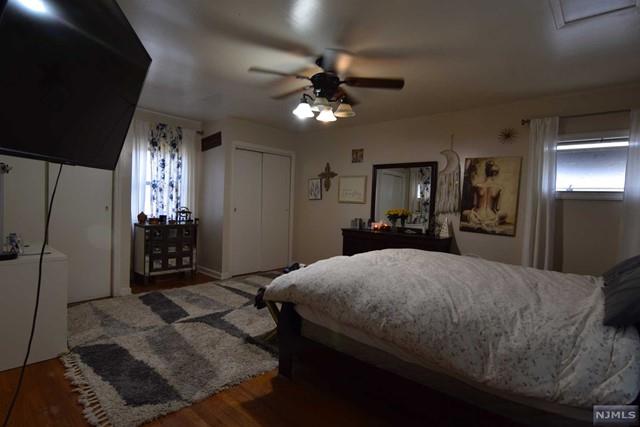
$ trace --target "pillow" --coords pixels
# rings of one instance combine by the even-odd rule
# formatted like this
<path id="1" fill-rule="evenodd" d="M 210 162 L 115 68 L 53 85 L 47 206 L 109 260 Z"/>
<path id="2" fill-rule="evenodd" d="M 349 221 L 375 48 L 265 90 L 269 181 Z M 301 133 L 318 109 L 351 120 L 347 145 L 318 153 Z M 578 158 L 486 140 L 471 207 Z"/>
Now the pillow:
<path id="1" fill-rule="evenodd" d="M 633 257 L 628 259 L 617 264 L 606 272 L 603 275 L 605 285 L 610 285 L 615 282 L 621 276 L 631 271 L 640 269 L 640 255 Z"/>
<path id="2" fill-rule="evenodd" d="M 605 298 L 605 308 L 604 325 L 609 326 L 621 327 L 633 325 L 640 323 L 640 269 L 635 269 L 616 276 L 614 281 L 604 288 Z"/>

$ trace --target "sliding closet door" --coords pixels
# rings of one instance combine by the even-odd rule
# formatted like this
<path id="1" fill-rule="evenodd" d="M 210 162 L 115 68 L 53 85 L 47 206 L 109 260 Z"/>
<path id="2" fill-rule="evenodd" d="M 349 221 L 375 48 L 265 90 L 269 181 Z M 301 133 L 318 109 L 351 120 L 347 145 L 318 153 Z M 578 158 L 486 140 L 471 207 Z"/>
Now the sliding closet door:
<path id="1" fill-rule="evenodd" d="M 290 158 L 285 156 L 264 153 L 262 165 L 262 237 L 261 242 L 262 262 L 261 271 L 280 269 L 288 264 L 289 250 L 290 180 Z"/>
<path id="2" fill-rule="evenodd" d="M 68 299 L 70 303 L 111 296 L 111 264 L 112 172 L 77 166 L 64 166 L 55 199 L 51 220 L 49 244 L 68 256 L 69 276 Z M 49 191 L 50 197 L 59 166 L 55 164 L 50 164 L 49 177 Z"/>
<path id="3" fill-rule="evenodd" d="M 260 245 L 261 227 L 261 203 L 262 193 L 261 189 L 262 169 L 262 153 L 240 149 L 236 149 L 234 155 L 233 182 L 233 202 L 231 254 L 231 274 L 236 275 L 254 272 L 261 270 L 261 249 Z"/>

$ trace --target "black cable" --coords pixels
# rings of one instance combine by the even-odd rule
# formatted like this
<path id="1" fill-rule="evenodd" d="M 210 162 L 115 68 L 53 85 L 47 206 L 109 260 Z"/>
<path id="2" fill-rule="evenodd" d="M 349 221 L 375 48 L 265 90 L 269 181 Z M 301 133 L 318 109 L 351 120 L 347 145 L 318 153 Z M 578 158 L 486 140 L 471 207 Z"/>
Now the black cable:
<path id="1" fill-rule="evenodd" d="M 48 244 L 49 232 L 49 225 L 55 197 L 63 165 L 60 164 L 48 209 L 44 234 L 44 239 L 41 250 L 39 260 L 38 278 L 35 304 L 32 321 L 31 330 L 25 357 L 21 368 L 17 386 L 3 423 L 3 427 L 7 427 L 21 388 L 27 363 L 30 353 L 35 330 L 39 305 L 41 286 L 43 258 L 46 246 Z"/>

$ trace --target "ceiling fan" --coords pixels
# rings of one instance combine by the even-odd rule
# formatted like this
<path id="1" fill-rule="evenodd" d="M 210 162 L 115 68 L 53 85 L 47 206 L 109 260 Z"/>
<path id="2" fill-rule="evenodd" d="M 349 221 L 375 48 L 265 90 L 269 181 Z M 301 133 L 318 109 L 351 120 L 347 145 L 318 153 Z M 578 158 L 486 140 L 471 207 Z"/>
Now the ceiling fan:
<path id="1" fill-rule="evenodd" d="M 276 99 L 283 99 L 297 93 L 302 93 L 301 101 L 292 113 L 302 119 L 315 117 L 314 111 L 318 113 L 316 119 L 323 122 L 330 122 L 335 121 L 336 117 L 343 118 L 356 116 L 351 106 L 358 104 L 356 100 L 348 94 L 344 86 L 363 88 L 390 89 L 399 90 L 404 87 L 404 78 L 376 78 L 347 76 L 341 77 L 347 70 L 353 55 L 343 50 L 335 49 L 326 49 L 323 55 L 317 58 L 315 64 L 323 70 L 310 76 L 297 73 L 290 73 L 259 67 L 250 67 L 248 71 L 310 81 L 309 85 L 303 86 L 272 97 Z M 330 103 L 339 103 L 334 113 Z M 305 92 L 312 89 L 312 95 Z"/>

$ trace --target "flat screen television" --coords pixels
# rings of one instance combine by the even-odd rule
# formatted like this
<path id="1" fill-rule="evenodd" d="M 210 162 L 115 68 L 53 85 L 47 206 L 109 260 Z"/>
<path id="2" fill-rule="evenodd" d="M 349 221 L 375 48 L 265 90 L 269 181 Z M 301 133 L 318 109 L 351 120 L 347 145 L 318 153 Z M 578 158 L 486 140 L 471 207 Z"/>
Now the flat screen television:
<path id="1" fill-rule="evenodd" d="M 103 169 L 114 169 L 136 107 L 151 60 L 147 52 L 115 0 L 0 0 L 0 153 L 10 155 Z"/>

